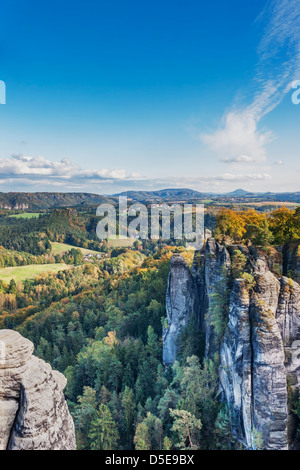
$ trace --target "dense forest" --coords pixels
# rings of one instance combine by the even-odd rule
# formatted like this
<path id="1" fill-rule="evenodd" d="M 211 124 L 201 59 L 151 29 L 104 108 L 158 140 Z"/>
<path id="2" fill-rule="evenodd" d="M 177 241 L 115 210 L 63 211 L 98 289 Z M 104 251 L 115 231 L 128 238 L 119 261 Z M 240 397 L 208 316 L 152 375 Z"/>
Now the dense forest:
<path id="1" fill-rule="evenodd" d="M 217 381 L 219 357 L 204 359 L 203 338 L 192 318 L 180 337 L 178 359 L 171 367 L 164 367 L 162 360 L 162 329 L 166 320 L 165 300 L 171 255 L 180 252 L 190 267 L 195 254 L 176 241 L 135 241 L 132 247 L 114 247 L 98 240 L 95 235 L 96 219 L 89 211 L 60 210 L 21 222 L 13 217 L 0 217 L 0 267 L 63 262 L 73 267 L 56 273 L 42 274 L 33 279 L 7 283 L 0 280 L 0 327 L 16 329 L 35 344 L 35 354 L 66 375 L 68 381 L 65 393 L 75 422 L 78 448 L 95 450 L 100 449 L 239 449 L 240 445 L 231 434 L 229 410 L 218 398 Z M 282 274 L 282 250 L 286 244 L 300 239 L 300 211 L 283 208 L 267 213 L 250 210 L 223 209 L 211 212 L 207 219 L 215 237 L 222 243 L 233 243 L 247 246 L 253 245 L 269 254 L 273 271 Z M 231 274 L 233 278 L 240 276 L 245 267 L 242 251 L 236 250 Z M 87 262 L 78 247 L 100 251 L 105 257 Z M 62 254 L 53 256 L 51 242 L 69 243 L 74 248 Z M 300 404 L 295 402 L 294 411 L 300 418 Z M 222 309 L 226 309 L 226 293 L 223 294 Z M 297 274 L 291 271 L 289 276 L 296 278 Z"/>

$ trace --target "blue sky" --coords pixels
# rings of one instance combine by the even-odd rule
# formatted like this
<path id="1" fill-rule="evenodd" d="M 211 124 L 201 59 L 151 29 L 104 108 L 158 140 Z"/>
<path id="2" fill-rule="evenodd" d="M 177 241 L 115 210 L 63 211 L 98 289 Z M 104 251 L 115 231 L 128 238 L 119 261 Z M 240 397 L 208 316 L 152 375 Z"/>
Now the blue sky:
<path id="1" fill-rule="evenodd" d="M 135 1 L 131 0 L 56 1 L 11 0 L 2 5 L 0 23 L 0 79 L 6 83 L 6 104 L 0 106 L 0 191 L 87 191 L 107 194 L 129 189 L 158 189 L 168 187 L 187 187 L 204 192 L 224 192 L 240 188 L 258 191 L 299 191 L 299 144 L 300 106 L 292 105 L 290 84 L 295 80 L 300 80 L 300 5 L 298 0 L 251 1 L 231 0 L 210 2 L 186 0 Z"/>

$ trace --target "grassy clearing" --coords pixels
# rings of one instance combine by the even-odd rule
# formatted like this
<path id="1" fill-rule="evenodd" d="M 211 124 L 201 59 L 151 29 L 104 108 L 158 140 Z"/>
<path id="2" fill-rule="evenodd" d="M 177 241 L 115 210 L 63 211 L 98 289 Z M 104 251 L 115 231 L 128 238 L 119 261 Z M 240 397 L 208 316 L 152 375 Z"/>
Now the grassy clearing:
<path id="1" fill-rule="evenodd" d="M 273 201 L 250 202 L 236 202 L 232 201 L 227 203 L 223 202 L 215 202 L 216 207 L 217 206 L 245 206 L 257 208 L 265 206 L 267 206 L 271 208 L 283 207 L 283 206 L 291 208 L 295 208 L 299 206 L 300 204 L 300 203 L 293 202 Z"/>
<path id="2" fill-rule="evenodd" d="M 75 248 L 76 249 L 80 250 L 83 254 L 84 255 L 86 255 L 90 253 L 93 254 L 99 254 L 99 252 L 97 251 L 92 250 L 83 248 L 81 247 L 77 247 L 64 243 L 55 242 L 51 242 L 52 249 L 52 253 L 57 254 L 62 254 Z"/>
<path id="3" fill-rule="evenodd" d="M 300 205 L 299 203 L 291 202 L 271 201 L 267 201 L 267 202 L 243 203 L 243 205 L 251 206 L 251 205 L 256 207 L 269 206 L 284 207 L 282 206 L 289 207 L 296 207 Z"/>
<path id="4" fill-rule="evenodd" d="M 43 213 L 23 213 L 21 214 L 15 214 L 9 215 L 10 219 L 11 217 L 16 218 L 27 219 L 36 218 Z"/>
<path id="5" fill-rule="evenodd" d="M 0 279 L 8 284 L 12 278 L 17 282 L 19 281 L 23 281 L 26 279 L 33 279 L 39 275 L 43 273 L 51 272 L 52 273 L 56 273 L 56 272 L 72 268 L 74 265 L 68 265 L 61 263 L 57 264 L 51 264 L 33 265 L 12 267 L 0 268 Z"/>
<path id="6" fill-rule="evenodd" d="M 135 240 L 134 238 L 120 239 L 117 237 L 115 238 L 109 238 L 108 241 L 109 245 L 113 246 L 114 247 L 128 247 L 133 246 L 133 244 Z"/>

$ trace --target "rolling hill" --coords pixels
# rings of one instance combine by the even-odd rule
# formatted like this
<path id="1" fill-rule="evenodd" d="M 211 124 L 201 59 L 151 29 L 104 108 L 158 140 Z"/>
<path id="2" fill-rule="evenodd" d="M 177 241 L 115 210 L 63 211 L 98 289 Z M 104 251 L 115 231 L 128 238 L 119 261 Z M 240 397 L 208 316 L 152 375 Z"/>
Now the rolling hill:
<path id="1" fill-rule="evenodd" d="M 0 209 L 19 210 L 19 209 L 32 211 L 37 210 L 44 210 L 57 208 L 81 206 L 86 205 L 97 205 L 105 202 L 109 202 L 109 198 L 100 195 L 87 193 L 69 193 L 41 192 L 33 193 L 12 192 L 8 193 L 0 193 Z"/>

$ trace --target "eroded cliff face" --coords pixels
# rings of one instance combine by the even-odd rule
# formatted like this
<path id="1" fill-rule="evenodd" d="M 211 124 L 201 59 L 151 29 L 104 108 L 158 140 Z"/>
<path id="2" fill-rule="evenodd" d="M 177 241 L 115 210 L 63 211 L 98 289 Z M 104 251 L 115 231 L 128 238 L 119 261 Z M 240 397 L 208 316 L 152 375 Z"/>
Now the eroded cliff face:
<path id="1" fill-rule="evenodd" d="M 177 341 L 184 328 L 188 323 L 191 317 L 195 315 L 200 330 L 204 332 L 205 338 L 205 345 L 206 355 L 210 357 L 218 350 L 218 343 L 215 338 L 214 325 L 211 306 L 214 300 L 214 296 L 219 292 L 221 285 L 226 291 L 227 279 L 227 275 L 230 265 L 230 257 L 229 253 L 225 247 L 218 244 L 215 240 L 211 238 L 207 242 L 204 252 L 196 252 L 192 268 L 190 270 L 184 259 L 179 253 L 172 256 L 166 296 L 167 327 L 163 332 L 163 360 L 166 365 L 171 364 L 176 360 Z"/>
<path id="2" fill-rule="evenodd" d="M 280 281 L 281 285 L 278 306 L 276 313 L 276 319 L 282 336 L 285 355 L 285 363 L 288 386 L 288 391 L 290 396 L 288 420 L 288 441 L 291 448 L 294 446 L 298 423 L 294 415 L 291 411 L 291 400 L 299 398 L 300 392 L 300 288 L 299 284 L 283 276 Z"/>
<path id="3" fill-rule="evenodd" d="M 245 281 L 241 279 L 236 280 L 230 299 L 229 321 L 220 350 L 220 380 L 225 399 L 229 407 L 234 434 L 248 448 L 256 448 L 256 435 L 259 433 L 266 449 L 287 449 L 287 420 L 288 416 L 287 399 L 287 389 L 284 348 L 279 326 L 275 318 L 277 309 L 280 284 L 272 273 L 267 272 L 263 274 L 257 274 L 254 292 L 249 295 Z"/>
<path id="4" fill-rule="evenodd" d="M 283 246 L 283 274 L 288 276 L 292 276 L 297 282 L 300 282 L 300 242 L 299 240 L 287 244 Z"/>
<path id="5" fill-rule="evenodd" d="M 226 290 L 228 281 L 227 276 L 230 266 L 230 256 L 228 251 L 225 247 L 218 244 L 215 240 L 211 238 L 207 242 L 206 246 L 202 252 L 196 252 L 191 270 L 180 254 L 176 254 L 172 256 L 166 298 L 167 327 L 163 332 L 163 359 L 165 364 L 171 364 L 175 361 L 177 348 L 176 343 L 178 338 L 192 316 L 195 315 L 199 328 L 205 334 L 205 344 L 206 356 L 212 357 L 214 353 L 218 350 L 218 343 L 215 337 L 213 316 L 211 307 L 214 301 L 214 295 L 218 294 L 221 286 Z"/>
<path id="6" fill-rule="evenodd" d="M 205 292 L 203 293 L 206 300 L 205 306 L 200 313 L 203 317 L 203 327 L 205 335 L 205 353 L 207 357 L 212 357 L 215 352 L 218 352 L 219 346 L 216 338 L 213 314 L 213 307 L 216 296 L 225 295 L 228 287 L 228 271 L 230 267 L 230 256 L 228 250 L 223 246 L 219 244 L 211 237 L 207 242 L 205 250 L 204 263 L 204 280 L 203 284 Z"/>
<path id="7" fill-rule="evenodd" d="M 0 450 L 71 450 L 76 449 L 74 425 L 64 397 L 63 390 L 66 384 L 66 378 L 60 373 L 51 369 L 50 365 L 32 355 L 34 349 L 33 344 L 18 333 L 11 330 L 0 330 Z"/>
<path id="8" fill-rule="evenodd" d="M 175 361 L 177 348 L 177 339 L 191 317 L 195 313 L 196 303 L 196 286 L 193 277 L 187 264 L 181 255 L 177 254 L 171 258 L 171 270 L 169 274 L 168 284 L 166 298 L 167 324 L 163 332 L 163 341 L 164 345 L 163 352 L 163 360 L 166 365 L 171 364 Z"/>
<path id="9" fill-rule="evenodd" d="M 185 278 L 191 280 L 185 285 L 191 289 L 186 297 L 186 290 L 178 289 L 174 268 L 171 265 L 172 288 L 167 295 L 169 306 L 176 297 L 176 317 L 181 318 L 181 325 L 187 324 L 191 311 L 189 299 L 193 299 L 193 310 L 198 316 L 198 324 L 205 334 L 206 342 L 205 357 L 211 357 L 217 351 L 220 356 L 220 396 L 227 403 L 231 420 L 233 435 L 247 448 L 252 449 L 257 447 L 259 439 L 265 449 L 293 449 L 297 444 L 295 438 L 298 424 L 294 415 L 291 411 L 291 399 L 299 396 L 300 384 L 300 286 L 295 282 L 285 277 L 278 279 L 269 271 L 266 259 L 255 257 L 246 250 L 244 252 L 248 259 L 247 269 L 250 269 L 255 281 L 251 289 L 244 279 L 235 279 L 233 286 L 227 281 L 230 270 L 230 253 L 237 247 L 227 249 L 210 239 L 202 253 L 196 253 L 194 266 L 189 274 L 185 267 Z M 222 338 L 216 338 L 211 310 L 214 295 L 219 292 L 219 286 L 224 283 L 229 293 L 227 326 Z M 176 331 L 176 322 L 171 321 L 174 317 L 170 316 L 169 328 L 173 327 L 173 337 L 178 337 L 180 333 Z M 173 349 L 172 362 L 176 356 L 176 349 Z M 172 349 L 169 341 L 168 347 Z"/>

